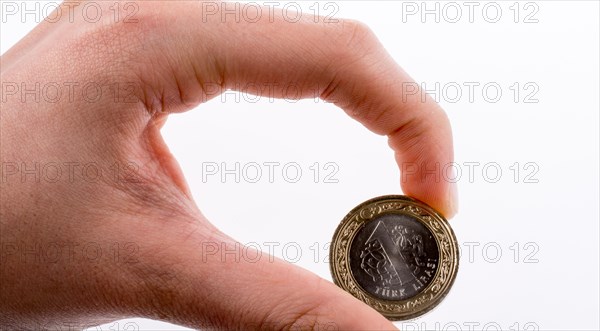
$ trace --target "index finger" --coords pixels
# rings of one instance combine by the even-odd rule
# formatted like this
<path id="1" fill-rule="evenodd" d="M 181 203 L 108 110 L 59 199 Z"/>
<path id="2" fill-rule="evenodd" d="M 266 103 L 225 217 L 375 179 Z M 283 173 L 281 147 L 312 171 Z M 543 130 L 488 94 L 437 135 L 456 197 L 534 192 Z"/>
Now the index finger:
<path id="1" fill-rule="evenodd" d="M 209 91 L 205 83 L 215 83 L 222 88 L 238 89 L 242 86 L 270 84 L 268 90 L 255 89 L 255 94 L 289 98 L 287 87 L 293 85 L 298 98 L 313 97 L 316 93 L 323 99 L 334 103 L 373 132 L 388 136 L 401 172 L 401 185 L 404 193 L 426 202 L 450 218 L 457 212 L 457 197 L 454 185 L 440 176 L 440 168 L 453 162 L 453 148 L 450 124 L 445 112 L 430 98 L 421 93 L 418 86 L 393 60 L 369 28 L 359 22 L 348 20 L 329 21 L 321 17 L 316 18 L 303 16 L 292 22 L 287 14 L 265 7 L 250 8 L 250 15 L 247 8 L 235 3 L 204 2 L 191 4 L 170 2 L 163 12 L 167 21 L 177 20 L 178 24 L 167 26 L 166 35 L 178 37 L 165 40 L 164 50 L 168 59 L 176 62 L 166 68 L 175 71 L 176 81 L 172 84 L 171 93 L 179 96 L 179 103 L 189 107 L 221 93 L 222 89 Z M 161 99 L 160 105 L 172 104 Z M 252 21 L 239 17 L 254 17 Z"/>

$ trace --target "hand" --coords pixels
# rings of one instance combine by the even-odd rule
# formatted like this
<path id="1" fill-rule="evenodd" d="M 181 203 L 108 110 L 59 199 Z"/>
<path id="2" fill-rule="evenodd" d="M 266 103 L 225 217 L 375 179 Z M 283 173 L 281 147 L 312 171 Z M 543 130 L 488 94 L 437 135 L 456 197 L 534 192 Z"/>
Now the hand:
<path id="1" fill-rule="evenodd" d="M 141 1 L 132 4 L 139 10 L 124 23 L 133 8 L 119 2 L 120 20 L 115 20 L 113 2 L 96 2 L 105 14 L 95 23 L 83 19 L 83 4 L 71 1 L 61 4 L 62 18 L 41 24 L 2 57 L 1 160 L 2 164 L 1 211 L 0 326 L 19 328 L 82 326 L 133 316 L 157 319 L 192 327 L 256 329 L 316 328 L 334 326 L 340 329 L 394 329 L 393 325 L 372 309 L 334 285 L 298 267 L 265 256 L 255 263 L 220 259 L 220 254 L 203 254 L 203 243 L 220 243 L 220 248 L 241 249 L 234 240 L 219 231 L 201 214 L 193 200 L 180 169 L 161 138 L 160 129 L 169 114 L 188 110 L 232 87 L 276 82 L 278 86 L 300 85 L 301 97 L 312 97 L 316 90 L 323 99 L 333 102 L 373 132 L 388 136 L 399 166 L 445 164 L 453 160 L 451 129 L 444 113 L 431 99 L 421 100 L 420 94 L 402 95 L 402 84 L 412 80 L 390 57 L 370 30 L 358 22 L 341 20 L 337 23 L 316 23 L 308 16 L 296 23 L 287 22 L 276 9 L 271 16 L 266 7 L 258 23 L 220 19 L 221 4 L 190 1 Z M 425 175 L 423 167 L 417 167 L 401 184 L 405 194 L 421 199 L 451 218 L 455 211 L 455 195 L 450 184 Z M 283 96 L 284 90 L 257 91 Z"/>

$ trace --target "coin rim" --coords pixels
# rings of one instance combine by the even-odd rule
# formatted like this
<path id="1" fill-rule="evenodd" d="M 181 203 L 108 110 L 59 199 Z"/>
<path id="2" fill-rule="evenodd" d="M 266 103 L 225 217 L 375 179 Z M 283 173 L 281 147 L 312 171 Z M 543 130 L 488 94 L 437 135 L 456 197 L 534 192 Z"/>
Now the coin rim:
<path id="1" fill-rule="evenodd" d="M 399 195 L 385 195 L 368 200 L 360 204 L 351 210 L 339 224 L 334 234 L 330 248 L 330 271 L 335 284 L 375 309 L 390 320 L 395 321 L 411 319 L 422 315 L 428 312 L 438 305 L 447 295 L 455 280 L 459 264 L 459 252 L 458 243 L 455 235 L 447 220 L 438 212 L 423 202 L 407 196 Z M 362 224 L 377 216 L 390 213 L 399 213 L 412 216 L 425 226 L 434 235 L 440 256 L 440 261 L 434 277 L 424 290 L 411 298 L 403 300 L 387 300 L 376 298 L 359 285 L 350 269 L 350 260 L 349 256 L 351 245 Z M 381 210 L 367 218 L 361 217 L 360 212 L 371 206 L 377 206 L 386 202 L 401 202 L 401 205 L 391 209 Z M 339 252 L 344 249 L 340 244 L 341 233 L 356 216 L 358 225 L 353 229 L 347 240 L 347 244 L 341 257 Z M 424 219 L 428 218 L 434 223 L 438 223 L 440 232 L 431 227 L 434 226 Z M 442 269 L 447 269 L 447 277 L 443 280 Z M 341 281 L 344 273 L 349 282 Z M 431 289 L 441 282 L 438 289 Z M 449 243 L 448 247 L 443 247 L 445 241 Z M 341 265 L 345 265 L 347 270 L 342 270 Z M 446 248 L 448 250 L 447 254 L 443 254 Z"/>

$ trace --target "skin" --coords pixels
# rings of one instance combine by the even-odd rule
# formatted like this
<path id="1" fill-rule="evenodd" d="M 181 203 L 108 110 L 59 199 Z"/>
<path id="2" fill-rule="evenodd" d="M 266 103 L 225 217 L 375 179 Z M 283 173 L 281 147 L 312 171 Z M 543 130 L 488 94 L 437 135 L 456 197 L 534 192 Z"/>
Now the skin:
<path id="1" fill-rule="evenodd" d="M 208 15 L 204 23 L 201 18 L 208 9 L 197 1 L 139 1 L 134 23 L 124 23 L 122 18 L 132 11 L 121 6 L 121 18 L 117 23 L 112 15 L 104 15 L 96 24 L 82 19 L 82 5 L 74 6 L 74 22 L 65 14 L 56 22 L 44 22 L 1 57 L 1 82 L 24 82 L 29 87 L 58 81 L 64 95 L 57 103 L 28 96 L 23 102 L 21 93 L 4 93 L 0 115 L 0 157 L 3 164 L 27 165 L 57 163 L 94 164 L 105 173 L 114 173 L 113 165 L 137 164 L 137 169 L 118 172 L 118 177 L 104 176 L 96 181 L 76 175 L 71 181 L 64 173 L 56 183 L 40 179 L 3 167 L 0 212 L 0 326 L 20 329 L 82 327 L 133 316 L 156 319 L 196 328 L 219 329 L 317 329 L 332 326 L 345 330 L 382 330 L 395 328 L 385 318 L 336 286 L 299 267 L 264 255 L 253 263 L 206 253 L 207 243 L 244 253 L 237 242 L 213 226 L 201 213 L 194 202 L 179 167 L 161 138 L 160 129 L 170 113 L 184 112 L 221 93 L 226 88 L 275 82 L 280 86 L 298 85 L 303 97 L 313 97 L 316 90 L 326 101 L 331 101 L 376 134 L 387 135 L 399 166 L 445 164 L 453 160 L 451 129 L 447 117 L 433 100 L 421 100 L 420 94 L 402 95 L 402 84 L 413 80 L 393 61 L 371 31 L 359 22 L 339 19 L 338 23 L 316 23 L 305 14 L 300 22 L 287 22 L 277 10 L 271 23 L 267 14 L 255 23 L 220 19 L 220 14 Z M 414 169 L 400 181 L 404 193 L 427 202 L 448 217 L 454 216 L 457 206 L 453 185 L 424 174 L 423 168 Z M 125 83 L 127 100 L 116 99 L 113 93 L 103 93 L 99 100 L 85 101 L 79 92 L 70 100 L 65 82 Z M 59 258 L 49 258 L 50 248 L 59 243 L 63 247 Z M 277 88 L 259 93 L 280 98 L 286 92 Z M 91 243 L 102 252 L 100 257 L 82 249 Z M 98 2 L 106 13 L 112 13 L 108 7 L 114 2 Z M 115 257 L 111 243 L 119 243 L 119 256 Z M 30 253 L 41 246 L 41 253 Z"/>

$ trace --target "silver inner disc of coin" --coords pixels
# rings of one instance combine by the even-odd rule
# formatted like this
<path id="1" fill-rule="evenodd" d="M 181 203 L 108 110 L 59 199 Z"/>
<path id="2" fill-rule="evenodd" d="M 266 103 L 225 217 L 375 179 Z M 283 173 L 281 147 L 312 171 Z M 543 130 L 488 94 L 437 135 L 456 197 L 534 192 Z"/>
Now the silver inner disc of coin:
<path id="1" fill-rule="evenodd" d="M 357 283 L 366 291 L 378 299 L 395 301 L 409 299 L 424 290 L 433 279 L 437 270 L 439 262 L 439 251 L 436 241 L 429 229 L 415 218 L 404 214 L 389 213 L 376 217 L 365 223 L 357 233 L 351 245 L 350 256 L 350 268 Z"/>

